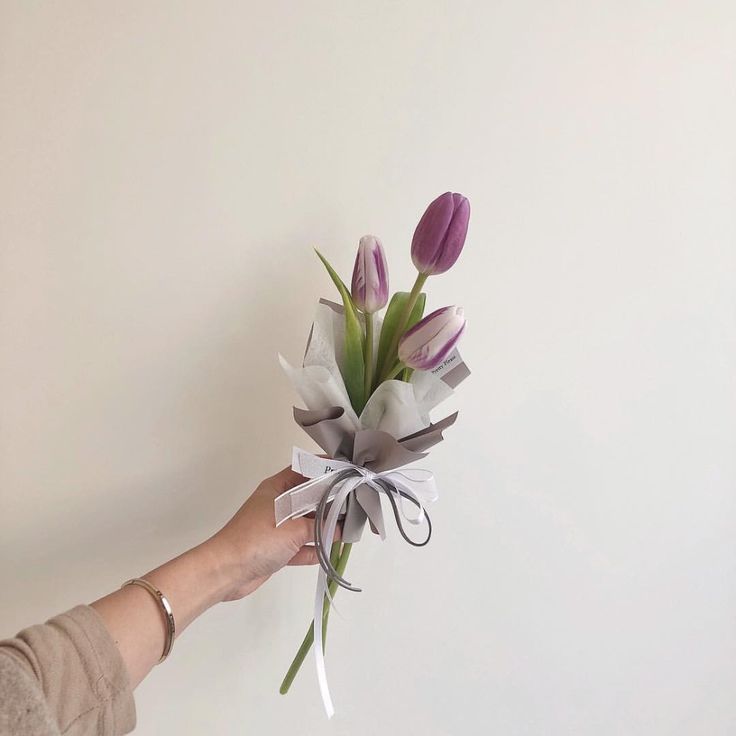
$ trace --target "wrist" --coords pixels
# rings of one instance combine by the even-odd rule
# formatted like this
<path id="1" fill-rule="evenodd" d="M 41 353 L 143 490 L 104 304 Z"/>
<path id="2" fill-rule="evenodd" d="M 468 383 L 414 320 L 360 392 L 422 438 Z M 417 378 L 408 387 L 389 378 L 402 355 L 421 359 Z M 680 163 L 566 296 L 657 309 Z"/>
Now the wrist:
<path id="1" fill-rule="evenodd" d="M 215 536 L 195 547 L 190 550 L 186 554 L 191 556 L 192 564 L 196 567 L 198 580 L 200 581 L 202 597 L 201 603 L 205 609 L 228 599 L 233 584 L 234 566 L 231 555 L 224 544 Z"/>
<path id="2" fill-rule="evenodd" d="M 221 561 L 215 550 L 206 542 L 189 550 L 173 560 L 148 573 L 143 577 L 161 590 L 168 599 L 172 607 L 178 632 L 183 631 L 189 624 L 206 610 L 224 599 L 226 588 L 225 579 L 221 566 Z"/>
<path id="3" fill-rule="evenodd" d="M 217 580 L 216 587 L 219 602 L 238 600 L 244 597 L 258 587 L 256 580 L 258 576 L 253 567 L 253 550 L 243 543 L 239 544 L 235 543 L 230 529 L 226 527 L 202 544 L 211 560 L 212 576 Z"/>

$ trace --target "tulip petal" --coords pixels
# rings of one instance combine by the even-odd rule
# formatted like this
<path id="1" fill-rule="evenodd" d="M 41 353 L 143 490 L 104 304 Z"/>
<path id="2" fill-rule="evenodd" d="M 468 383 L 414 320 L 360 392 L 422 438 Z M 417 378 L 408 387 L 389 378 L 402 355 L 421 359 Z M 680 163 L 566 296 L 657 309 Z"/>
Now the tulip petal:
<path id="1" fill-rule="evenodd" d="M 403 335 L 399 344 L 399 359 L 407 366 L 418 370 L 429 371 L 440 365 L 454 348 L 466 328 L 462 309 L 455 307 L 447 307 L 437 310 L 426 317 Z"/>
<path id="2" fill-rule="evenodd" d="M 420 273 L 432 273 L 435 264 L 441 253 L 443 238 L 451 223 L 455 207 L 452 192 L 446 192 L 435 199 L 426 209 L 417 226 L 412 240 L 411 253 L 414 264 Z"/>
<path id="3" fill-rule="evenodd" d="M 357 309 L 367 314 L 372 314 L 383 308 L 388 300 L 388 270 L 382 245 L 379 239 L 371 235 L 366 235 L 361 238 L 356 256 L 351 285 L 351 290 L 353 301 Z"/>
<path id="4" fill-rule="evenodd" d="M 439 256 L 436 261 L 432 273 L 437 274 L 444 273 L 452 267 L 459 257 L 464 245 L 469 224 L 470 212 L 470 204 L 466 198 L 458 194 L 453 194 L 454 210 L 453 216 L 439 251 Z"/>
<path id="5" fill-rule="evenodd" d="M 467 232 L 470 213 L 470 206 L 468 201 L 462 194 L 446 192 L 429 204 L 417 226 L 412 240 L 411 253 L 413 262 L 420 273 L 427 275 L 439 274 L 445 272 L 456 262 L 463 248 Z"/>

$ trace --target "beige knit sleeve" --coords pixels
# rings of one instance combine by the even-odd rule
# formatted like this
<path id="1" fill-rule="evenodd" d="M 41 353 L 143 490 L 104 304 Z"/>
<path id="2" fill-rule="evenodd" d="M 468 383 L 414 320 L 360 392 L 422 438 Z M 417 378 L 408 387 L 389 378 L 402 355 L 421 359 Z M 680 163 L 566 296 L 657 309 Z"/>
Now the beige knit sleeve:
<path id="1" fill-rule="evenodd" d="M 0 641 L 0 734 L 11 736 L 57 736 L 117 736 L 128 733 L 135 727 L 135 707 L 126 669 L 118 650 L 97 612 L 89 606 L 79 606 L 42 624 L 22 630 L 15 638 Z"/>

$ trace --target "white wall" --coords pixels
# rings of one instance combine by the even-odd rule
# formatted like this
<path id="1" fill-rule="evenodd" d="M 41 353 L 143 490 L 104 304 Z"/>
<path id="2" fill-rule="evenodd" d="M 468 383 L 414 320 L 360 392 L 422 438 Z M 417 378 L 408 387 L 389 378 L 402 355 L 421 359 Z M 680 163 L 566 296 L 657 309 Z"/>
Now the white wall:
<path id="1" fill-rule="evenodd" d="M 2 264 L 0 275 L 0 543 L 3 635 L 97 596 L 203 538 L 228 517 L 261 477 L 286 464 L 298 435 L 289 418 L 294 397 L 277 367 L 276 351 L 299 357 L 316 297 L 332 291 L 309 246 L 318 244 L 348 273 L 358 236 L 370 231 L 385 238 L 396 288 L 410 284 L 408 241 L 426 202 L 447 188 L 467 193 L 475 207 L 467 249 L 456 269 L 431 282 L 431 304 L 463 303 L 471 320 L 464 351 L 475 372 L 458 399 L 462 419 L 431 459 L 442 489 L 431 547 L 415 551 L 396 539 L 364 542 L 350 564 L 365 593 L 343 596 L 330 636 L 328 664 L 338 715 L 326 724 L 310 662 L 287 699 L 276 689 L 308 622 L 315 571 L 289 569 L 248 600 L 212 611 L 181 637 L 172 658 L 138 690 L 139 734 L 311 734 L 695 735 L 724 736 L 736 730 L 735 255 L 736 6 L 724 2 L 214 2 L 43 3 L 7 0 L 0 5 L 0 180 Z"/>

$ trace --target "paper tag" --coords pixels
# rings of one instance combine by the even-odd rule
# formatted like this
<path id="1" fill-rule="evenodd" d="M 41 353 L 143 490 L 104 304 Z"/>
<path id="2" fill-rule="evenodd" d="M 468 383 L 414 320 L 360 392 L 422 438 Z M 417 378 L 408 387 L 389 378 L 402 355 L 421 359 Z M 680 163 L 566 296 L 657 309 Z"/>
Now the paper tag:
<path id="1" fill-rule="evenodd" d="M 292 456 L 292 469 L 296 472 L 308 478 L 314 478 L 340 470 L 353 467 L 351 463 L 343 461 L 327 458 L 320 458 L 309 452 L 294 446 Z"/>
<path id="2" fill-rule="evenodd" d="M 431 374 L 440 378 L 453 388 L 462 380 L 469 375 L 469 371 L 466 366 L 461 357 L 459 352 L 456 347 L 442 363 L 431 371 Z M 457 374 L 454 373 L 457 369 Z"/>

